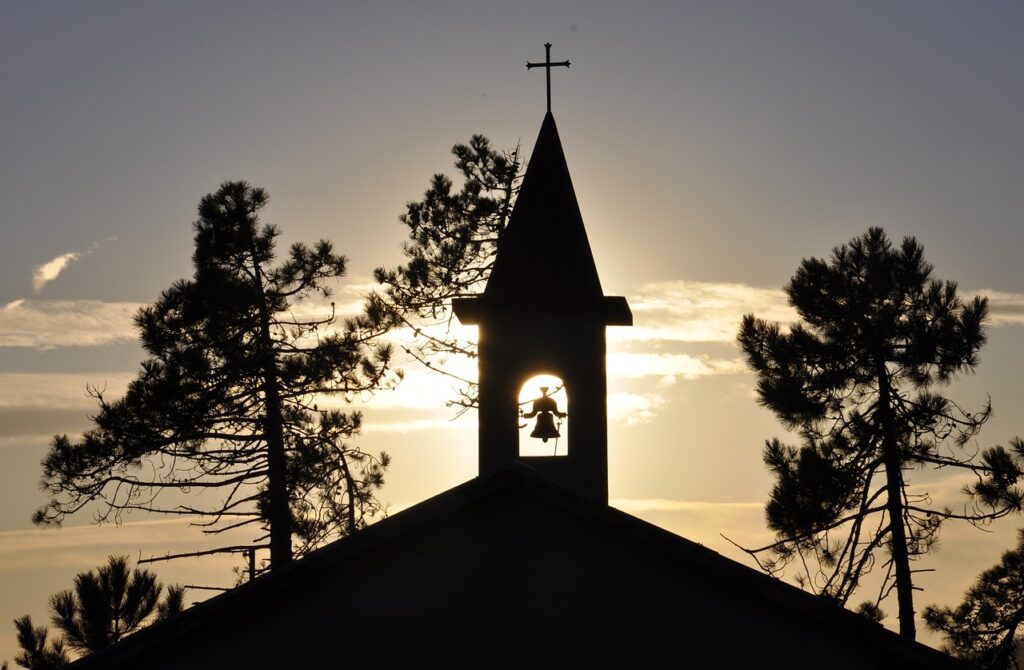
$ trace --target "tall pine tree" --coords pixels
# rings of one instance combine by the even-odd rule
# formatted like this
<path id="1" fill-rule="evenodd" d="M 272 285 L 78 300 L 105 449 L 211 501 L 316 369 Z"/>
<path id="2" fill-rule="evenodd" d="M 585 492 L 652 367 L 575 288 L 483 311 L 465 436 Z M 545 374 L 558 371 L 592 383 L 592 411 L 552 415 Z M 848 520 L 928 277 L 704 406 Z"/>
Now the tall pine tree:
<path id="1" fill-rule="evenodd" d="M 935 280 L 920 245 L 911 237 L 895 248 L 882 229 L 872 228 L 864 235 L 834 249 L 830 262 L 815 258 L 804 260 L 785 290 L 800 319 L 790 329 L 746 315 L 737 339 L 757 377 L 758 400 L 800 437 L 800 446 L 787 446 L 777 439 L 767 442 L 763 458 L 776 478 L 765 513 L 777 540 L 769 546 L 748 550 L 768 572 L 777 573 L 795 560 L 807 569 L 797 577 L 807 586 L 844 604 L 877 561 L 885 572 L 875 605 L 896 590 L 901 635 L 915 638 L 912 563 L 933 548 L 942 522 L 953 518 L 979 524 L 1020 509 L 1024 496 L 1018 487 L 1024 455 L 1018 441 L 1012 450 L 995 447 L 978 454 L 968 444 L 990 415 L 990 406 L 970 413 L 935 390 L 976 367 L 983 342 L 987 305 L 985 298 L 960 299 L 955 283 Z M 969 497 L 961 509 L 934 506 L 928 493 L 909 489 L 908 472 L 925 467 L 972 472 L 976 481 L 964 489 Z"/>
<path id="2" fill-rule="evenodd" d="M 67 515 L 88 508 L 98 520 L 116 519 L 130 510 L 189 516 L 209 534 L 242 527 L 256 527 L 252 544 L 219 548 L 226 551 L 248 551 L 269 545 L 271 569 L 283 566 L 293 558 L 293 531 L 300 530 L 298 551 L 306 551 L 333 532 L 343 533 L 353 527 L 352 513 L 372 507 L 366 500 L 381 483 L 387 456 L 373 459 L 343 442 L 359 430 L 359 416 L 327 412 L 317 406 L 319 395 L 349 397 L 387 382 L 390 347 L 370 343 L 384 325 L 365 316 L 338 324 L 332 303 L 326 307 L 333 281 L 345 274 L 346 260 L 325 240 L 313 246 L 293 243 L 284 261 L 274 265 L 279 228 L 260 222 L 259 213 L 269 200 L 266 192 L 245 182 L 228 182 L 201 200 L 195 228 L 194 277 L 174 283 L 153 305 L 141 309 L 135 319 L 148 357 L 123 398 L 111 401 L 96 391 L 99 408 L 92 427 L 78 440 L 56 435 L 43 462 L 43 486 L 52 498 L 35 516 L 36 523 L 60 523 Z M 333 473 L 344 471 L 355 473 L 340 486 Z"/>

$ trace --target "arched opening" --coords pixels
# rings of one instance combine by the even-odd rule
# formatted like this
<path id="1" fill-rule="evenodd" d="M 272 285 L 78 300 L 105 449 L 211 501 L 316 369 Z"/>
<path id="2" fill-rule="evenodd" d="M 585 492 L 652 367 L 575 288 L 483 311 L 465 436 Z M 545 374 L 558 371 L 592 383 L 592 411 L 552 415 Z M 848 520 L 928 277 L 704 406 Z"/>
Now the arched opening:
<path id="1" fill-rule="evenodd" d="M 564 383 L 561 379 L 552 375 L 544 374 L 532 377 L 525 382 L 520 389 L 518 397 L 519 428 L 519 444 L 518 453 L 520 457 L 555 456 L 568 456 L 569 417 L 567 413 L 568 405 L 568 398 Z"/>

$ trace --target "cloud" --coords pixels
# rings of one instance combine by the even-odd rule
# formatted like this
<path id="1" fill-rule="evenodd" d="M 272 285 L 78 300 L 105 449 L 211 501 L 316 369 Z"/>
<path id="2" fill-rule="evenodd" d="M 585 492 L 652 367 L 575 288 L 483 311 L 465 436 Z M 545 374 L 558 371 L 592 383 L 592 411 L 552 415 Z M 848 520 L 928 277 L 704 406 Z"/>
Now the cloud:
<path id="1" fill-rule="evenodd" d="M 614 498 L 609 501 L 609 505 L 699 543 L 742 563 L 750 565 L 750 560 L 745 554 L 723 538 L 723 534 L 744 546 L 758 546 L 771 540 L 772 534 L 764 524 L 764 502 L 699 501 L 672 499 L 644 499 Z"/>
<path id="2" fill-rule="evenodd" d="M 972 294 L 987 297 L 989 301 L 990 322 L 992 326 L 1024 325 L 1024 294 L 1006 292 L 989 289 L 983 289 Z"/>
<path id="3" fill-rule="evenodd" d="M 739 374 L 746 371 L 746 366 L 742 359 L 738 358 L 729 359 L 715 358 L 705 355 L 692 356 L 687 354 L 614 352 L 613 352 L 608 354 L 608 375 L 624 378 L 659 377 L 663 384 L 669 384 L 677 378 L 693 380 L 712 375 Z"/>
<path id="4" fill-rule="evenodd" d="M 767 320 L 792 324 L 798 317 L 781 289 L 759 287 L 736 283 L 720 283 L 683 280 L 670 280 L 642 285 L 635 296 L 628 296 L 635 322 L 632 328 L 609 328 L 609 339 L 615 342 L 638 343 L 653 341 L 686 342 L 734 342 L 743 315 L 750 313 Z M 1024 325 L 1024 294 L 985 289 L 964 294 L 968 296 L 983 295 L 988 297 L 992 326 Z"/>
<path id="5" fill-rule="evenodd" d="M 614 507 L 633 514 L 638 514 L 646 512 L 682 512 L 713 513 L 717 510 L 733 510 L 748 511 L 752 510 L 759 515 L 763 512 L 764 504 L 759 502 L 719 502 L 693 501 L 670 499 L 614 499 L 609 502 Z"/>
<path id="6" fill-rule="evenodd" d="M 135 340 L 137 335 L 132 318 L 141 305 L 136 303 L 116 302 L 106 302 L 95 300 L 74 300 L 68 301 L 19 299 L 0 307 L 0 347 L 23 347 L 41 349 L 50 349 L 62 346 L 95 346 Z"/>
<path id="7" fill-rule="evenodd" d="M 663 391 L 678 380 L 693 381 L 707 376 L 740 374 L 747 371 L 742 359 L 725 359 L 702 355 L 653 353 L 613 352 L 608 355 L 608 377 L 624 379 L 657 378 L 658 391 L 640 394 L 625 392 L 611 394 L 608 399 L 609 416 L 614 420 L 624 420 L 631 424 L 646 423 L 654 419 L 667 402 Z M 405 377 L 396 389 L 381 391 L 349 403 L 339 396 L 325 396 L 317 399 L 318 406 L 343 409 L 390 410 L 441 410 L 446 413 L 437 419 L 388 420 L 375 429 L 368 420 L 366 427 L 369 431 L 405 432 L 431 428 L 452 427 L 447 421 L 457 410 L 445 407 L 446 403 L 458 397 L 458 381 L 439 373 L 430 371 L 415 362 L 408 362 L 404 364 Z M 476 379 L 476 361 L 466 359 L 452 359 L 449 370 L 463 378 Z"/>
<path id="8" fill-rule="evenodd" d="M 734 343 L 740 320 L 747 312 L 773 321 L 792 322 L 796 316 L 782 291 L 739 284 L 672 280 L 644 285 L 630 301 L 635 317 L 635 327 L 608 329 L 609 340 L 616 344 L 645 349 L 648 343 L 680 342 L 699 343 Z M 94 346 L 134 340 L 137 336 L 132 319 L 140 304 L 91 300 L 56 301 L 19 299 L 0 307 L 0 346 L 46 349 L 62 346 Z M 986 295 L 989 299 L 993 326 L 1024 325 L 1024 294 L 985 289 L 967 295 Z M 690 378 L 722 373 L 735 367 L 732 361 L 714 363 L 711 359 L 683 355 L 675 360 L 663 359 L 678 371 L 664 370 L 663 374 L 677 374 Z M 341 318 L 359 313 L 363 297 L 373 286 L 366 284 L 350 284 L 338 289 L 334 314 Z M 315 301 L 295 305 L 291 311 L 300 318 L 321 317 L 330 314 L 331 306 Z M 411 329 L 398 329 L 388 336 L 399 346 L 414 342 L 415 336 Z M 452 333 L 461 339 L 476 340 L 476 329 L 455 323 Z M 431 335 L 443 335 L 444 325 L 431 325 L 423 329 Z M 474 366 L 460 362 L 458 374 L 474 375 Z M 48 271 L 54 278 L 69 260 L 64 260 L 60 266 Z M 41 267 L 48 267 L 74 252 L 57 258 Z M 627 376 L 638 376 L 624 368 L 619 368 Z"/>
<path id="9" fill-rule="evenodd" d="M 91 569 L 104 562 L 109 555 L 127 554 L 132 558 L 158 556 L 252 542 L 249 529 L 233 529 L 217 535 L 205 535 L 201 529 L 190 525 L 194 520 L 186 517 L 155 519 L 151 517 L 112 523 L 12 530 L 0 532 L 0 574 L 11 573 L 34 576 L 41 571 L 51 572 L 46 577 L 62 579 L 67 583 L 51 586 L 44 592 L 51 593 L 68 586 L 73 574 L 70 570 Z M 181 580 L 181 573 L 212 573 L 212 583 L 230 581 L 230 566 L 238 564 L 237 556 L 219 554 L 205 557 L 196 561 L 172 561 L 155 565 L 166 584 Z M 53 575 L 52 570 L 60 567 L 69 568 L 66 574 Z"/>
<path id="10" fill-rule="evenodd" d="M 624 422 L 628 425 L 636 425 L 651 422 L 666 403 L 665 397 L 655 394 L 639 394 L 624 392 L 609 394 L 607 401 L 609 420 L 613 422 Z"/>
<path id="11" fill-rule="evenodd" d="M 457 409 L 444 407 L 444 400 L 454 397 L 453 393 L 446 396 L 443 390 L 438 389 L 432 394 L 403 405 L 390 400 L 386 404 L 387 409 L 380 408 L 372 401 L 364 410 L 366 416 L 362 429 L 364 433 L 406 433 L 428 430 L 475 430 L 476 412 L 471 410 L 465 418 L 457 416 Z M 608 398 L 608 413 L 610 421 L 625 422 L 628 426 L 652 422 L 668 401 L 657 393 L 641 393 L 620 392 L 610 394 Z M 358 404 L 341 406 L 342 409 L 364 409 Z M 427 410 L 434 416 L 423 417 L 423 413 Z M 330 401 L 320 404 L 325 407 Z"/>
<path id="12" fill-rule="evenodd" d="M 0 409 L 17 408 L 30 409 L 95 409 L 96 404 L 86 391 L 89 386 L 98 388 L 110 397 L 119 397 L 124 394 L 130 381 L 135 377 L 134 373 L 110 373 L 67 374 L 61 373 L 0 373 Z"/>
<path id="13" fill-rule="evenodd" d="M 66 556 L 84 548 L 101 548 L 105 551 L 119 551 L 135 553 L 141 545 L 176 545 L 182 543 L 181 536 L 188 526 L 188 520 L 179 519 L 125 522 L 119 525 L 73 526 L 57 529 L 41 529 L 5 531 L 0 533 L 0 571 L 8 571 L 16 566 L 24 567 L 23 559 L 31 555 L 37 557 L 42 554 Z"/>
<path id="14" fill-rule="evenodd" d="M 454 419 L 454 410 L 450 417 L 444 418 L 397 420 L 384 422 L 378 422 L 371 420 L 364 422 L 362 429 L 363 433 L 398 433 L 402 434 L 424 430 L 467 430 L 474 427 L 467 422 L 459 422 Z"/>
<path id="15" fill-rule="evenodd" d="M 79 260 L 83 257 L 91 254 L 99 248 L 100 243 L 94 241 L 83 251 L 73 251 L 62 254 L 36 267 L 33 274 L 33 289 L 38 293 L 49 283 L 56 279 L 68 265 Z M 109 236 L 105 241 L 112 241 L 118 238 Z"/>
<path id="16" fill-rule="evenodd" d="M 48 444 L 54 434 L 77 435 L 90 427 L 91 423 L 89 416 L 95 413 L 95 407 L 88 409 L 29 408 L 21 407 L 6 408 L 0 407 L 0 447 L 7 445 L 19 446 Z"/>
<path id="17" fill-rule="evenodd" d="M 785 294 L 780 289 L 769 289 L 734 283 L 716 283 L 682 280 L 671 280 L 643 285 L 636 296 L 628 298 L 634 315 L 634 328 L 610 328 L 609 338 L 616 341 L 734 342 L 742 316 L 747 313 L 753 313 L 762 318 L 791 323 L 796 317 L 796 313 L 788 304 Z"/>
<path id="18" fill-rule="evenodd" d="M 38 266 L 35 270 L 33 276 L 33 288 L 38 293 L 50 282 L 56 279 L 65 268 L 71 263 L 80 259 L 83 254 L 80 252 L 69 252 L 58 256 L 45 263 Z"/>

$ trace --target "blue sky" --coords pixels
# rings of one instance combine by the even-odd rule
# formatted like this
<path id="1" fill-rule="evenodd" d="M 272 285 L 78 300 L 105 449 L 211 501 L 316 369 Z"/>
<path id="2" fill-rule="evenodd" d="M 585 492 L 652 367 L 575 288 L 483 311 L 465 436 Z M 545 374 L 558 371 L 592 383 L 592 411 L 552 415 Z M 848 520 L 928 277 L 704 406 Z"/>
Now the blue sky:
<path id="1" fill-rule="evenodd" d="M 731 334 L 744 311 L 789 319 L 780 289 L 803 257 L 819 256 L 873 226 L 920 239 L 939 276 L 994 298 L 994 320 L 977 374 L 957 383 L 952 395 L 976 407 L 991 393 L 996 415 L 980 439 L 983 447 L 1023 433 L 1024 274 L 1020 268 L 1024 203 L 1024 69 L 1024 7 L 1011 3 L 935 2 L 436 3 L 8 2 L 0 10 L 0 368 L 0 622 L 28 611 L 45 620 L 45 598 L 112 552 L 163 552 L 167 531 L 136 518 L 121 528 L 33 530 L 28 516 L 43 501 L 34 484 L 49 435 L 87 427 L 85 383 L 124 385 L 142 358 L 129 323 L 132 310 L 190 271 L 191 224 L 199 198 L 227 179 L 245 178 L 270 190 L 267 219 L 282 226 L 285 241 L 329 238 L 351 258 L 350 277 L 338 295 L 357 301 L 375 266 L 398 262 L 403 231 L 396 218 L 436 171 L 450 171 L 449 147 L 480 131 L 501 147 L 532 147 L 544 110 L 544 75 L 524 68 L 551 40 L 553 59 L 573 62 L 553 75 L 553 107 L 605 290 L 629 298 L 638 324 L 611 336 L 611 494 L 619 506 L 729 554 L 717 533 L 752 539 L 765 537 L 760 510 L 771 484 L 759 460 L 762 441 L 783 431 L 756 403 Z M 364 447 L 392 451 L 395 460 L 384 496 L 398 510 L 476 474 L 473 417 L 450 422 L 451 412 L 438 404 L 448 387 L 410 368 L 406 387 L 368 404 Z M 940 570 L 918 602 L 949 602 L 1010 543 L 1019 520 L 1008 519 L 992 534 L 950 531 L 930 566 Z M 226 564 L 162 568 L 168 580 L 230 583 Z M 960 483 L 922 472 L 919 479 L 953 497 Z M 0 658 L 12 657 L 13 628 L 0 627 Z M 190 536 L 178 532 L 173 541 L 187 549 Z"/>

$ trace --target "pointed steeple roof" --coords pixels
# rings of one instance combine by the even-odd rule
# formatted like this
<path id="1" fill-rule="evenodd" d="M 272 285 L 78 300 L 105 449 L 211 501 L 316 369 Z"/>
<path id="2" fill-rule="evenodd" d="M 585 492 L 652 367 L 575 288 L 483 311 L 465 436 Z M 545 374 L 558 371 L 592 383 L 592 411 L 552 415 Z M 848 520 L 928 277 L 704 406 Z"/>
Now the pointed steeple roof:
<path id="1" fill-rule="evenodd" d="M 554 119 L 549 110 L 545 117 L 526 171 L 513 212 L 500 240 L 495 260 L 484 292 L 479 297 L 454 299 L 453 308 L 461 322 L 468 325 L 479 324 L 487 314 L 564 314 L 587 315 L 603 325 L 632 325 L 632 314 L 625 299 L 618 296 L 604 296 Z"/>
<path id="2" fill-rule="evenodd" d="M 545 117 L 522 183 L 515 207 L 498 247 L 498 252 L 484 295 L 488 301 L 515 302 L 581 300 L 588 301 L 602 298 L 603 294 L 594 260 L 553 116 L 549 111 Z"/>

